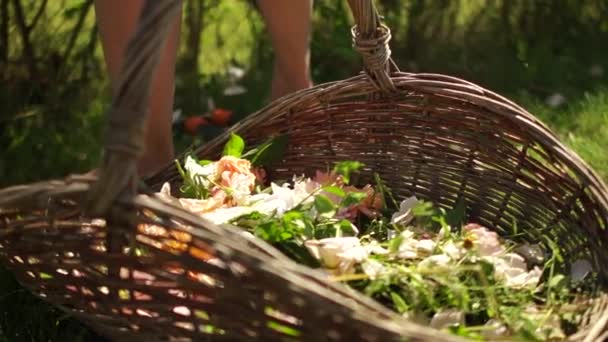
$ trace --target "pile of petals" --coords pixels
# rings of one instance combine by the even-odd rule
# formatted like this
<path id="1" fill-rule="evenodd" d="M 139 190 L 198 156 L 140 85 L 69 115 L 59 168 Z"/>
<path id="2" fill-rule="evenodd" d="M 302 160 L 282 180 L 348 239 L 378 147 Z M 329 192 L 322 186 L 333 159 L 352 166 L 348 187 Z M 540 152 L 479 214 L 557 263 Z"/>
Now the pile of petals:
<path id="1" fill-rule="evenodd" d="M 318 171 L 313 177 L 297 176 L 286 182 L 268 182 L 264 169 L 243 158 L 227 155 L 216 161 L 200 162 L 188 156 L 181 170 L 184 180 L 183 197 L 173 197 L 167 183 L 158 195 L 165 200 L 175 203 L 215 224 L 232 224 L 273 245 L 298 262 L 317 268 L 334 281 L 340 281 L 364 293 L 411 320 L 469 338 L 490 339 L 513 337 L 525 340 L 557 340 L 567 336 L 566 326 L 578 318 L 581 305 L 571 305 L 578 300 L 572 293 L 571 285 L 582 282 L 591 272 L 589 262 L 579 262 L 579 269 L 573 269 L 569 278 L 560 273 L 559 256 L 539 244 L 515 244 L 487 228 L 476 223 L 448 224 L 443 210 L 428 211 L 430 205 L 413 196 L 389 206 L 390 190 L 380 181 L 360 187 L 349 185 L 349 177 L 361 165 L 353 161 L 339 164 L 332 170 Z"/>

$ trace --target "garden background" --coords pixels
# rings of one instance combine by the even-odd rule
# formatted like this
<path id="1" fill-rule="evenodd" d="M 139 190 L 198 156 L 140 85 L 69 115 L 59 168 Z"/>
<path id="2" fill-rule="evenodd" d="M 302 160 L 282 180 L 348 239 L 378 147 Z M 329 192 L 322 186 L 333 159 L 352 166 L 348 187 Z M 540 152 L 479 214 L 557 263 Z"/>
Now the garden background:
<path id="1" fill-rule="evenodd" d="M 606 180 L 608 176 L 608 5 L 607 0 L 378 0 L 379 8 L 393 34 L 391 45 L 393 58 L 403 71 L 443 73 L 467 79 L 515 100 L 547 124 Z M 109 105 L 108 83 L 91 0 L 0 0 L 0 187 L 84 172 L 96 166 L 100 156 L 100 137 L 104 111 Z M 242 0 L 187 0 L 184 7 L 183 31 L 177 71 L 176 109 L 184 119 L 207 114 L 209 98 L 219 107 L 233 112 L 232 123 L 267 104 L 272 66 L 272 47 L 254 2 Z M 90 341 L 94 336 L 76 321 L 45 305 L 17 285 L 9 273 L 0 268 L 0 341 Z M 350 28 L 352 20 L 345 0 L 316 0 L 314 6 L 311 73 L 316 84 L 356 75 L 361 68 L 360 58 L 351 48 Z M 203 143 L 215 130 L 202 127 L 197 136 L 184 133 L 181 124 L 176 123 L 175 140 L 178 151 Z M 247 91 L 237 95 L 225 95 L 225 90 L 237 84 Z M 236 81 L 234 70 L 243 70 L 243 76 Z"/>

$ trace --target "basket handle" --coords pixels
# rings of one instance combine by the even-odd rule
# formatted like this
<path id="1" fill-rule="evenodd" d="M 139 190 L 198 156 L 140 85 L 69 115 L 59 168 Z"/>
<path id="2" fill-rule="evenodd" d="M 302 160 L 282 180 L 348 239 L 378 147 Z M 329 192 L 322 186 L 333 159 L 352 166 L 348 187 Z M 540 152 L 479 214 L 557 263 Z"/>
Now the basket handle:
<path id="1" fill-rule="evenodd" d="M 351 30 L 353 42 L 353 46 L 362 56 L 365 72 L 373 84 L 379 89 L 388 94 L 396 94 L 397 90 L 389 74 L 389 70 L 400 71 L 390 56 L 391 52 L 388 44 L 391 38 L 391 31 L 387 26 L 381 23 L 379 15 L 373 0 L 348 0 L 356 24 Z"/>
<path id="2" fill-rule="evenodd" d="M 147 117 L 152 78 L 160 59 L 162 48 L 167 38 L 170 26 L 181 10 L 181 0 L 146 0 L 141 11 L 136 30 L 128 45 L 121 71 L 119 83 L 110 108 L 107 114 L 107 123 L 103 134 L 104 154 L 100 168 L 98 181 L 92 185 L 86 205 L 88 212 L 94 215 L 105 215 L 116 198 L 121 194 L 135 195 L 138 180 L 136 162 L 144 148 L 144 130 Z"/>

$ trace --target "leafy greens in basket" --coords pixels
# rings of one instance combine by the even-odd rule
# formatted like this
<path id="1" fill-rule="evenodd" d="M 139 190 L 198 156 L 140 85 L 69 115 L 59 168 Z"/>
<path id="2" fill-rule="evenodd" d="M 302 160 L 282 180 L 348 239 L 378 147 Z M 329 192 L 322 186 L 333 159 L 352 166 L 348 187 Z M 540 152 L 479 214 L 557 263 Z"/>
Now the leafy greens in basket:
<path id="1" fill-rule="evenodd" d="M 578 290 L 590 273 L 589 264 L 582 261 L 568 275 L 564 270 L 562 256 L 549 238 L 541 244 L 517 243 L 513 240 L 501 238 L 494 232 L 478 224 L 464 221 L 464 203 L 459 201 L 450 212 L 411 196 L 398 203 L 379 176 L 375 175 L 373 184 L 354 186 L 351 181 L 363 165 L 355 161 L 337 161 L 331 169 L 317 171 L 314 176 L 294 175 L 290 181 L 268 182 L 265 169 L 284 152 L 286 141 L 284 137 L 275 138 L 245 153 L 245 142 L 234 133 L 225 148 L 223 157 L 217 161 L 199 160 L 187 156 L 183 165 L 176 163 L 183 178 L 180 198 L 172 198 L 168 183 L 162 188 L 160 195 L 217 224 L 230 223 L 243 229 L 243 234 L 249 234 L 269 242 L 295 261 L 319 269 L 334 281 L 343 282 L 413 321 L 474 339 L 490 339 L 513 338 L 527 340 L 560 340 L 573 331 L 587 300 Z"/>

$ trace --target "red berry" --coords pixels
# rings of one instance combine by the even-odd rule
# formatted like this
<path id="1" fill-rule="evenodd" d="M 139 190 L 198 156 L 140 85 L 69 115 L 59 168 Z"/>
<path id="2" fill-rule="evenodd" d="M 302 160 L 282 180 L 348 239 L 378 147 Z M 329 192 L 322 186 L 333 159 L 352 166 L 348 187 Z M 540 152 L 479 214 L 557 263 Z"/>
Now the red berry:
<path id="1" fill-rule="evenodd" d="M 211 121 L 215 124 L 220 126 L 224 126 L 228 124 L 232 115 L 232 111 L 220 108 L 217 108 L 212 111 L 211 116 Z"/>
<path id="2" fill-rule="evenodd" d="M 187 134 L 193 135 L 197 135 L 199 128 L 208 124 L 208 120 L 201 116 L 192 116 L 185 119 L 183 124 L 184 130 Z"/>

